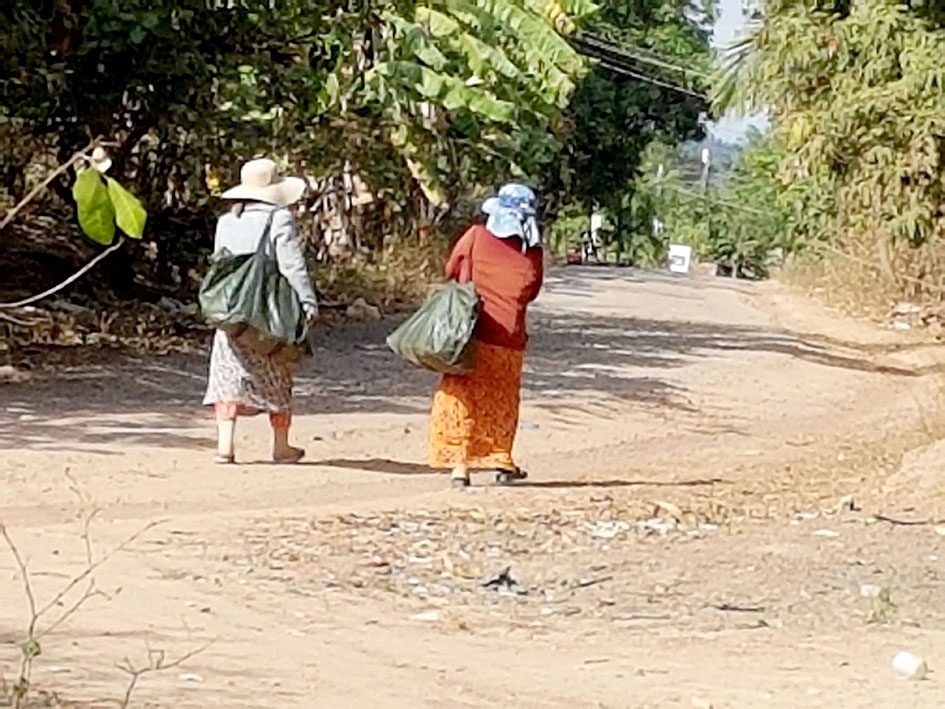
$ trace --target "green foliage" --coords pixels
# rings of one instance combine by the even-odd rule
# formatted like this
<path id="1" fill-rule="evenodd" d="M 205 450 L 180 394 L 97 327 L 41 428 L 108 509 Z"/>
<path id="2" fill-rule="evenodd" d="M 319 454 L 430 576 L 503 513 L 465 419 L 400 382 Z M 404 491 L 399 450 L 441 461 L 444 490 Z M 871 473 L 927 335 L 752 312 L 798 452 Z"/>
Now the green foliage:
<path id="1" fill-rule="evenodd" d="M 547 244 L 552 253 L 565 254 L 577 252 L 580 248 L 582 236 L 588 230 L 588 215 L 577 205 L 573 203 L 562 208 L 551 222 L 546 234 Z"/>
<path id="2" fill-rule="evenodd" d="M 650 260 L 664 253 L 670 241 L 692 245 L 700 258 L 717 263 L 734 274 L 750 277 L 764 277 L 778 254 L 793 253 L 802 247 L 794 241 L 794 210 L 803 211 L 802 201 L 795 188 L 783 185 L 778 177 L 783 148 L 772 138 L 754 132 L 728 168 L 715 180 L 694 183 L 684 180 L 684 173 L 691 173 L 694 159 L 685 145 L 676 150 L 661 144 L 651 146 L 644 161 L 643 172 L 636 185 L 633 206 L 639 221 L 659 219 L 664 228 L 661 236 L 652 238 L 652 246 L 640 244 L 642 255 L 637 260 Z"/>
<path id="3" fill-rule="evenodd" d="M 802 206 L 793 204 L 794 193 L 790 187 L 782 184 L 778 178 L 783 151 L 775 139 L 753 133 L 743 151 L 739 153 L 718 194 L 718 203 L 711 204 L 716 216 L 712 224 L 713 229 L 709 240 L 710 258 L 733 269 L 735 273 L 756 277 L 766 276 L 774 254 L 795 253 L 801 246 L 792 239 L 793 208 Z M 714 195 L 710 192 L 710 203 Z"/>
<path id="4" fill-rule="evenodd" d="M 107 246 L 114 241 L 116 226 L 128 236 L 137 239 L 142 239 L 147 218 L 147 213 L 139 200 L 131 194 L 113 179 L 102 175 L 96 168 L 80 169 L 73 186 L 73 192 L 79 224 L 84 234 L 97 243 Z"/>
<path id="5" fill-rule="evenodd" d="M 445 204 L 513 177 L 536 182 L 560 150 L 560 116 L 585 63 L 532 3 L 512 0 L 447 0 L 388 10 L 381 17 L 387 30 L 375 56 L 377 62 L 365 75 L 364 92 L 350 94 L 361 115 L 389 129 L 373 133 L 377 141 L 364 152 L 371 165 L 390 165 L 399 158 L 432 204 Z M 569 11 L 584 12 L 593 7 L 585 3 L 570 3 Z M 387 189 L 398 192 L 398 179 L 383 180 Z"/>
<path id="6" fill-rule="evenodd" d="M 569 19 L 559 27 L 540 0 L 380 0 L 372 4 L 347 0 L 241 0 L 232 4 L 180 0 L 36 3 L 32 0 L 14 0 L 0 17 L 0 34 L 11 39 L 0 59 L 3 113 L 26 133 L 50 137 L 62 160 L 87 141 L 86 131 L 119 139 L 112 174 L 144 200 L 156 237 L 175 234 L 160 252 L 161 258 L 191 259 L 197 247 L 187 245 L 178 224 L 182 214 L 189 214 L 200 239 L 215 188 L 235 181 L 240 163 L 263 152 L 279 158 L 291 169 L 318 179 L 356 173 L 375 197 L 360 223 L 378 233 L 358 242 L 379 244 L 388 236 L 414 232 L 512 176 L 537 184 L 560 154 L 568 130 L 561 113 L 587 64 L 560 34 L 596 11 L 589 0 L 564 0 L 556 9 Z M 0 169 L 10 193 L 23 190 L 19 178 L 31 158 L 4 151 Z M 94 238 L 109 240 L 104 212 Z M 133 222 L 138 209 L 122 212 Z M 431 213 L 426 202 L 442 208 Z"/>
<path id="7" fill-rule="evenodd" d="M 560 214 L 573 213 L 572 202 L 585 215 L 597 207 L 612 221 L 613 228 L 604 232 L 610 249 L 638 263 L 661 263 L 660 245 L 654 241 L 650 217 L 634 194 L 646 150 L 655 141 L 673 143 L 702 136 L 700 117 L 708 106 L 696 96 L 657 85 L 662 82 L 696 92 L 705 89 L 701 79 L 713 64 L 707 30 L 711 9 L 701 13 L 690 3 L 677 0 L 607 0 L 600 2 L 600 12 L 588 21 L 587 29 L 626 48 L 634 57 L 632 71 L 656 81 L 648 81 L 629 75 L 621 76 L 603 68 L 594 68 L 577 87 L 567 113 L 574 130 L 563 164 L 548 185 L 548 191 L 558 196 Z"/>
<path id="8" fill-rule="evenodd" d="M 910 251 L 927 253 L 942 241 L 945 186 L 940 176 L 945 159 L 945 74 L 940 61 L 945 49 L 945 18 L 937 4 L 886 0 L 865 0 L 856 3 L 777 0 L 766 4 L 766 22 L 742 42 L 721 95 L 755 108 L 768 107 L 775 139 L 783 148 L 777 172 L 785 193 L 781 201 L 797 201 L 804 206 L 792 210 L 791 239 L 794 244 L 828 241 L 844 249 L 879 255 L 895 249 L 917 276 L 928 268 L 908 257 Z"/>
<path id="9" fill-rule="evenodd" d="M 112 243 L 116 228 L 139 239 L 146 227 L 160 248 L 135 252 L 132 267 L 120 270 L 130 281 L 192 288 L 209 244 L 207 234 L 220 189 L 237 181 L 239 164 L 261 154 L 273 156 L 287 169 L 305 174 L 323 188 L 301 229 L 319 238 L 338 213 L 352 225 L 351 249 L 381 255 L 389 246 L 469 218 L 474 203 L 495 186 L 513 177 L 541 188 L 549 214 L 571 219 L 601 204 L 609 215 L 608 237 L 615 249 L 652 250 L 647 226 L 634 206 L 633 190 L 643 150 L 656 138 L 671 141 L 699 134 L 701 100 L 629 77 L 619 78 L 589 65 L 566 38 L 586 28 L 629 47 L 662 54 L 702 74 L 712 65 L 704 13 L 683 0 L 379 0 L 370 4 L 353 0 L 243 0 L 209 3 L 194 0 L 10 1 L 0 15 L 0 34 L 9 40 L 0 58 L 1 139 L 11 141 L 0 154 L 0 192 L 22 197 L 36 152 L 16 149 L 17 137 L 29 136 L 54 154 L 43 158 L 60 164 L 96 134 L 120 144 L 112 154 L 114 183 L 83 173 L 75 195 L 80 226 L 95 242 Z M 699 91 L 706 88 L 689 74 L 641 63 L 648 76 Z M 363 183 L 366 201 L 352 208 L 352 177 Z M 323 207 L 338 185 L 340 207 Z M 321 257 L 339 258 L 331 247 L 317 244 Z"/>
<path id="10" fill-rule="evenodd" d="M 68 3 L 47 16 L 25 0 L 15 2 L 14 45 L 4 58 L 11 80 L 3 85 L 9 112 L 49 131 L 67 124 L 109 134 L 119 125 L 131 125 L 131 139 L 148 135 L 146 159 L 157 159 L 150 149 L 175 133 L 212 159 L 216 141 L 231 149 L 247 146 L 252 141 L 282 145 L 295 155 L 309 138 L 317 148 L 304 155 L 316 172 L 331 167 L 340 150 L 353 159 L 366 152 L 373 158 L 385 148 L 432 163 L 441 173 L 443 156 L 453 163 L 451 178 L 462 177 L 463 162 L 493 162 L 492 171 L 504 172 L 499 163 L 504 159 L 536 179 L 560 146 L 554 129 L 563 127 L 559 116 L 584 68 L 584 61 L 556 31 L 544 3 L 533 0 L 446 0 L 426 3 L 382 2 L 367 10 L 358 3 L 305 0 L 278 4 L 248 1 L 230 9 L 174 0 L 151 3 L 146 9 L 127 1 L 85 7 Z M 627 35 L 645 45 L 664 41 L 666 32 L 645 35 L 652 8 L 630 17 L 625 10 L 631 3 L 609 3 L 596 26 L 614 29 L 613 18 L 636 24 Z M 379 116 L 390 120 L 386 130 L 370 135 L 385 145 L 351 150 L 348 138 L 358 140 L 364 119 Z M 571 0 L 561 8 L 577 21 L 594 14 L 595 6 L 585 0 Z M 427 99 L 447 114 L 448 127 L 423 117 L 420 104 Z M 681 4 L 666 3 L 674 15 L 664 23 L 688 27 Z M 437 143 L 433 158 L 428 158 L 430 142 Z M 81 105 L 65 97 L 86 96 Z M 129 70 L 113 76 L 110 66 Z"/>
<path id="11" fill-rule="evenodd" d="M 114 240 L 116 228 L 115 217 L 115 211 L 106 186 L 100 173 L 94 169 L 84 169 L 78 172 L 73 188 L 73 195 L 76 205 L 78 220 L 81 228 L 88 237 L 99 244 L 108 245 Z"/>

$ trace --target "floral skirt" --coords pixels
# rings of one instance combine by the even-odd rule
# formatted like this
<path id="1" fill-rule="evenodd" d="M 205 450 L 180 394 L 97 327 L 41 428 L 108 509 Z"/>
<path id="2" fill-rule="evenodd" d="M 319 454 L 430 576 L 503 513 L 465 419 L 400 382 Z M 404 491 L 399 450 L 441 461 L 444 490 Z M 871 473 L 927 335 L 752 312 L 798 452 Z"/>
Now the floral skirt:
<path id="1" fill-rule="evenodd" d="M 478 342 L 474 370 L 466 375 L 445 375 L 434 396 L 431 418 L 428 457 L 432 468 L 450 468 L 463 464 L 472 469 L 514 469 L 512 450 L 518 425 L 523 360 L 524 352 Z"/>
<path id="2" fill-rule="evenodd" d="M 210 361 L 208 386 L 203 401 L 205 405 L 224 404 L 235 407 L 235 412 L 242 416 L 264 413 L 287 413 L 291 411 L 293 381 L 295 362 L 278 354 L 267 356 L 241 346 L 232 340 L 223 331 L 215 332 Z"/>

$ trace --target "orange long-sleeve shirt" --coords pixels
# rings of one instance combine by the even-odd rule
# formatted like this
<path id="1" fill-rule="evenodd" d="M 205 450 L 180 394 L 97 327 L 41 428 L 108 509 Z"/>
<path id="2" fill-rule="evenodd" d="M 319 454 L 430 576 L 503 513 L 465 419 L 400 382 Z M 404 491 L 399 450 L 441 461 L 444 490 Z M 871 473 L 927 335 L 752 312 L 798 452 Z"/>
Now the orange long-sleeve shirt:
<path id="1" fill-rule="evenodd" d="M 472 281 L 482 301 L 481 311 L 475 336 L 484 343 L 524 351 L 528 339 L 525 320 L 527 306 L 538 296 L 543 280 L 543 250 L 535 247 L 522 254 L 521 241 L 515 238 L 503 239 L 496 238 L 483 225 L 474 225 L 465 232 L 454 247 L 445 267 L 447 277 L 462 282 Z"/>

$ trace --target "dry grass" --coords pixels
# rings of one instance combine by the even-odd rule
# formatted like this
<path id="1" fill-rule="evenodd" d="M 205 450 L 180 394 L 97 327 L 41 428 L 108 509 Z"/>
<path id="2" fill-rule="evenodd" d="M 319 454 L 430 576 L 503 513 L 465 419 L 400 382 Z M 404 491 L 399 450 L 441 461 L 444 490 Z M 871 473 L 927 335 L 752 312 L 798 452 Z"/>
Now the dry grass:
<path id="1" fill-rule="evenodd" d="M 913 303 L 924 308 L 939 309 L 945 299 L 945 287 L 941 276 L 945 273 L 945 248 L 938 244 L 926 244 L 919 247 L 903 246 L 892 247 L 886 256 L 888 266 L 883 265 L 884 259 L 873 246 L 853 244 L 840 253 L 830 251 L 791 258 L 779 274 L 783 280 L 808 290 L 830 305 L 851 316 L 883 320 L 887 318 L 892 307 L 901 302 Z"/>
<path id="2" fill-rule="evenodd" d="M 345 304 L 351 303 L 359 298 L 388 312 L 415 305 L 426 296 L 433 285 L 441 280 L 442 268 L 448 249 L 443 240 L 425 244 L 415 241 L 391 244 L 379 253 L 356 253 L 315 268 L 315 277 L 319 290 L 327 301 Z"/>
<path id="3" fill-rule="evenodd" d="M 833 307 L 850 316 L 881 320 L 888 314 L 890 305 L 901 299 L 896 285 L 883 277 L 874 269 L 853 263 L 834 255 L 827 255 L 822 258 L 792 258 L 783 267 L 778 275 L 781 280 L 803 289 L 820 301 Z"/>

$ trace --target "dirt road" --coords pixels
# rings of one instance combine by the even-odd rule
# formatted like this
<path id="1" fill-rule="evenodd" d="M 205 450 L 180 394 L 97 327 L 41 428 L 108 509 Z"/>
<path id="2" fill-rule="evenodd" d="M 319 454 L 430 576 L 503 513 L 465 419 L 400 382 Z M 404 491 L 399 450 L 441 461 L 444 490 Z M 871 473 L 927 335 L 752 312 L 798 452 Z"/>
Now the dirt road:
<path id="1" fill-rule="evenodd" d="M 308 464 L 290 468 L 266 464 L 266 421 L 240 423 L 236 469 L 212 465 L 212 420 L 197 408 L 204 381 L 204 357 L 177 355 L 142 359 L 94 351 L 49 372 L 50 354 L 35 355 L 29 380 L 0 386 L 0 516 L 30 569 L 40 607 L 86 566 L 82 514 L 99 510 L 89 526 L 94 560 L 152 522 L 161 522 L 95 569 L 96 595 L 42 639 L 33 685 L 85 706 L 119 706 L 129 678 L 116 664 L 126 657 L 138 668 L 163 651 L 166 663 L 200 648 L 180 666 L 141 676 L 129 706 L 180 707 L 837 707 L 935 707 L 944 705 L 945 643 L 945 528 L 876 521 L 877 513 L 902 522 L 945 519 L 938 434 L 944 430 L 938 351 L 901 334 L 843 320 L 774 284 L 742 284 L 600 269 L 555 271 L 535 311 L 518 452 L 530 483 L 504 490 L 478 479 L 469 491 L 453 491 L 423 467 L 426 414 L 433 378 L 398 364 L 382 345 L 390 323 L 349 325 L 322 331 L 319 352 L 300 377 L 295 434 L 309 451 Z M 0 673 L 12 680 L 30 610 L 12 557 L 0 553 Z M 902 648 L 924 655 L 934 671 L 923 683 L 895 679 L 889 661 Z M 84 583 L 40 621 L 41 630 L 85 590 Z"/>

